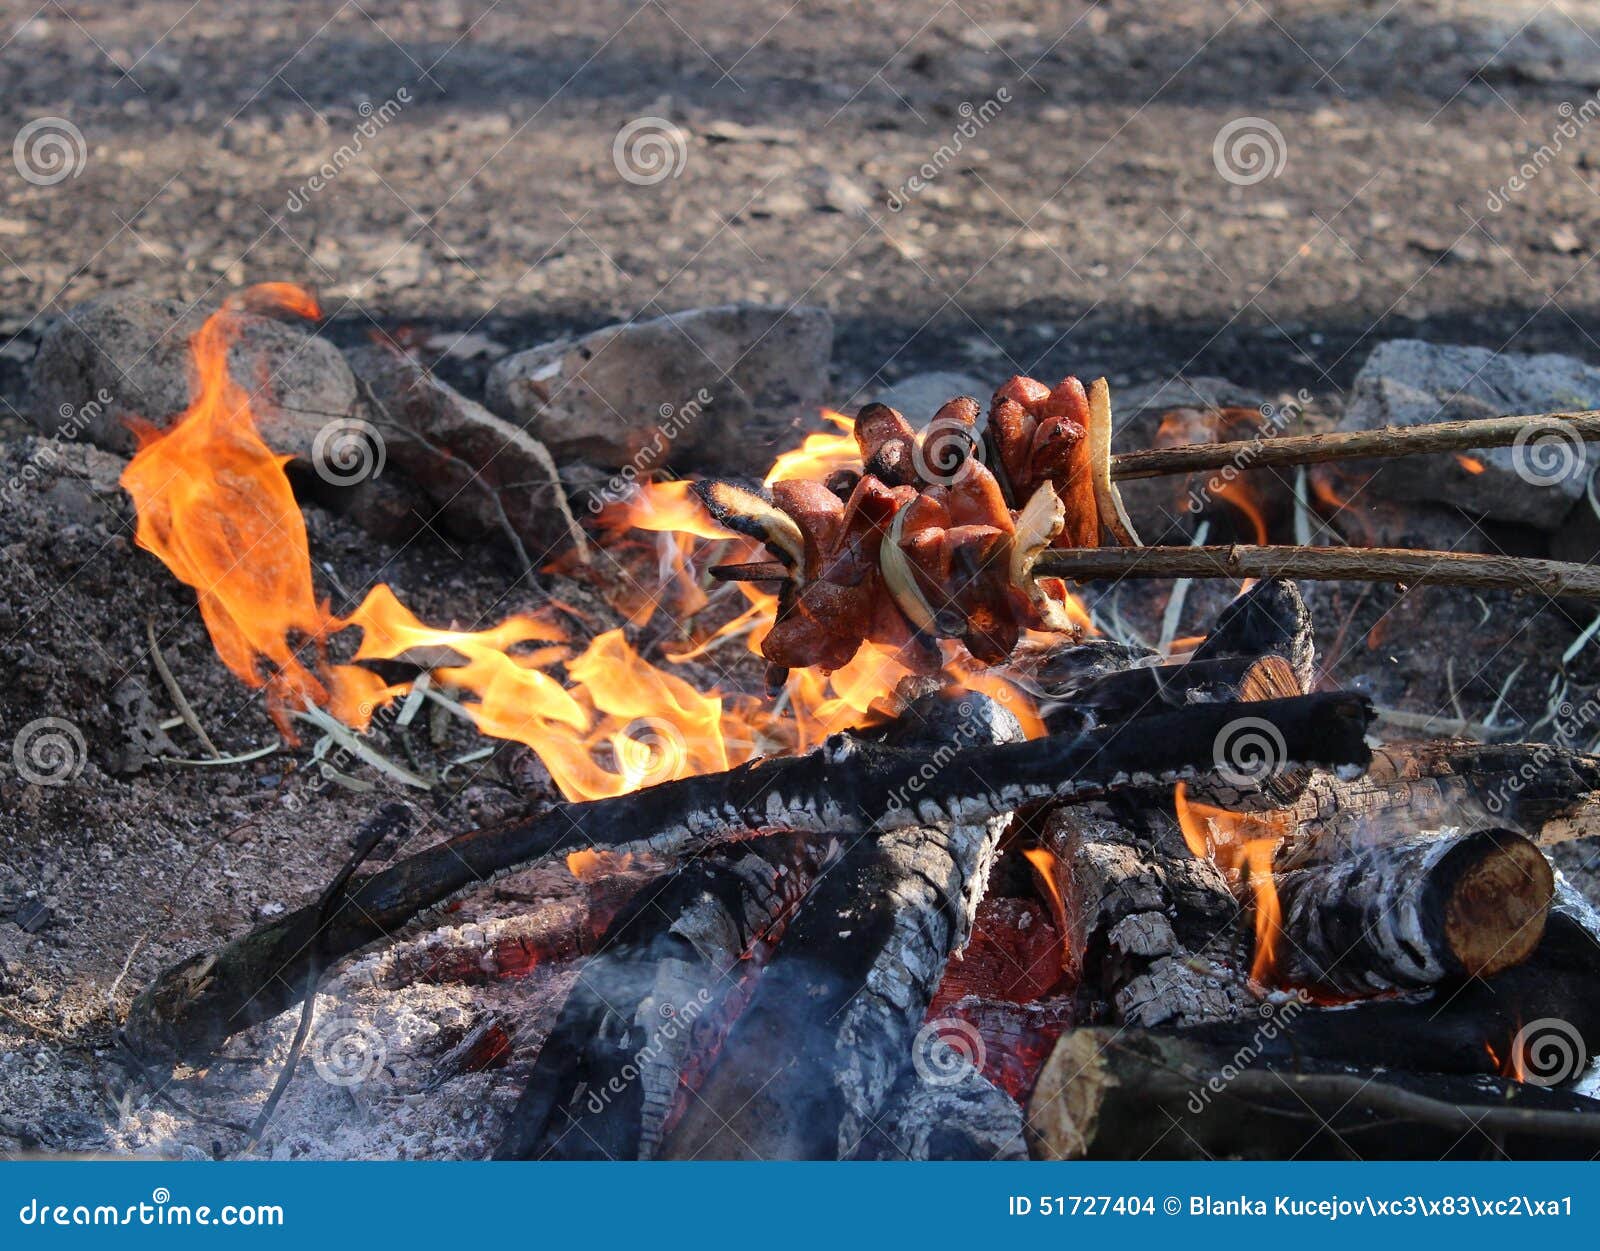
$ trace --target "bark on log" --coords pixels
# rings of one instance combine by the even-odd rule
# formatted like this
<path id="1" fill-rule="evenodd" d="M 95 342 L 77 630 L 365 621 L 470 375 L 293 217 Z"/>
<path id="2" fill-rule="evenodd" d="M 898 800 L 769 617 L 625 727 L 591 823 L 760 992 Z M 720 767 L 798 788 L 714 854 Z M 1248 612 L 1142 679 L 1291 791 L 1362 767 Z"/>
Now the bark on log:
<path id="1" fill-rule="evenodd" d="M 1235 950 L 1241 909 L 1216 865 L 1190 855 L 1173 830 L 1151 837 L 1090 808 L 1056 808 L 1038 823 L 1040 844 L 1051 853 L 1070 926 L 1069 945 L 1077 964 L 1084 1020 L 1114 1019 L 1137 1026 L 1186 1025 L 1234 1017 L 1252 1008 L 1246 980 Z"/>
<path id="2" fill-rule="evenodd" d="M 805 756 L 758 761 L 721 774 L 684 779 L 612 799 L 562 805 L 538 819 L 469 833 L 418 853 L 345 888 L 331 906 L 300 908 L 214 951 L 197 954 L 168 970 L 135 1001 L 124 1031 L 130 1043 L 152 1057 L 203 1060 L 226 1038 L 297 1003 L 306 964 L 317 951 L 334 961 L 390 934 L 454 893 L 557 852 L 593 846 L 645 852 L 670 861 L 721 842 L 768 830 L 856 836 L 871 828 L 908 829 L 928 820 L 980 821 L 1038 800 L 1083 801 L 1130 787 L 1168 786 L 1218 768 L 1217 744 L 1243 705 L 1196 705 L 1125 726 L 1073 737 L 961 749 L 931 771 L 927 753 L 840 734 Z M 1363 766 L 1370 755 L 1363 738 L 1372 713 L 1365 698 L 1340 692 L 1247 705 L 1249 717 L 1269 720 L 1283 740 L 1281 770 L 1303 763 Z"/>
<path id="3" fill-rule="evenodd" d="M 1600 1147 L 1600 1103 L 1563 1092 L 1496 1078 L 1420 1074 L 1384 1076 L 1339 1067 L 1269 1068 L 1184 1038 L 1138 1031 L 1094 1028 L 1071 1031 L 1060 1040 L 1030 1100 L 1027 1123 L 1032 1154 L 1045 1159 L 1352 1158 L 1420 1159 L 1473 1158 L 1501 1151 L 1515 1158 L 1565 1158 Z"/>
<path id="4" fill-rule="evenodd" d="M 1274 875 L 1282 917 L 1274 971 L 1281 984 L 1359 995 L 1433 985 L 1450 978 L 1490 975 L 1524 961 L 1539 943 L 1554 893 L 1554 875 L 1546 858 L 1530 840 L 1507 829 L 1490 829 L 1453 837 L 1418 836 L 1371 847 L 1340 860 Z"/>
<path id="5" fill-rule="evenodd" d="M 499 1159 L 653 1159 L 685 1094 L 698 1086 L 706 1064 L 747 999 L 751 985 L 784 932 L 789 917 L 827 861 L 831 840 L 777 835 L 703 857 L 642 894 L 614 920 L 598 946 L 600 953 L 584 963 L 556 1022 L 544 1042 L 495 1155 Z"/>
<path id="6" fill-rule="evenodd" d="M 990 814 L 985 821 L 948 820 L 917 827 L 881 830 L 854 840 L 797 912 L 784 944 L 767 969 L 706 1082 L 669 1141 L 668 1154 L 677 1159 L 843 1159 L 858 1152 L 908 1065 L 954 1077 L 972 1062 L 970 1026 L 955 1022 L 956 1035 L 948 1042 L 924 1015 L 950 955 L 965 943 L 1007 817 Z M 980 695 L 965 695 L 958 701 L 937 695 L 914 703 L 898 724 L 910 746 L 955 754 L 950 745 L 983 733 L 1001 741 L 1022 736 L 1017 722 Z"/>
<path id="7" fill-rule="evenodd" d="M 1600 759 L 1548 744 L 1497 745 L 1437 740 L 1412 743 L 1392 743 L 1374 749 L 1371 764 L 1360 778 L 1346 780 L 1318 770 L 1288 817 L 1289 832 L 1275 855 L 1274 866 L 1282 872 L 1319 861 L 1336 861 L 1363 847 L 1392 838 L 1395 831 L 1420 832 L 1500 824 L 1520 830 L 1543 848 L 1600 829 Z"/>

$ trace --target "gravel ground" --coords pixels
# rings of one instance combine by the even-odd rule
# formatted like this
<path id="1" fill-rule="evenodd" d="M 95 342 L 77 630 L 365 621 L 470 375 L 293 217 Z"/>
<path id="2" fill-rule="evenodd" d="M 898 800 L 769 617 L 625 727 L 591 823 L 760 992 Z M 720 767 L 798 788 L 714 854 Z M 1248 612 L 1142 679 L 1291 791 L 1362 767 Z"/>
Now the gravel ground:
<path id="1" fill-rule="evenodd" d="M 732 300 L 819 303 L 837 319 L 833 392 L 842 408 L 878 386 L 935 367 L 990 377 L 1105 373 L 1119 386 L 1208 373 L 1274 397 L 1307 389 L 1325 421 L 1374 343 L 1399 336 L 1600 359 L 1591 328 L 1600 278 L 1600 156 L 1583 128 L 1600 110 L 1600 3 L 1510 0 L 1026 3 L 619 4 L 606 0 L 210 4 L 149 0 L 110 5 L 0 3 L 0 137 L 17 136 L 12 169 L 0 162 L 0 442 L 7 478 L 31 456 L 27 363 L 47 322 L 86 297 L 130 285 L 207 304 L 243 283 L 287 278 L 317 286 L 343 344 L 381 330 L 436 345 L 468 334 L 438 369 L 476 395 L 492 355 L 607 322 Z M 39 788 L 0 766 L 0 912 L 43 906 L 40 927 L 0 923 L 0 1149 L 171 1149 L 108 1056 L 111 1022 L 155 970 L 316 892 L 371 797 L 305 784 L 276 757 L 232 770 L 120 773 L 134 675 L 167 707 L 146 655 L 145 614 L 225 752 L 270 740 L 266 717 L 215 661 L 187 594 L 133 547 L 115 460 L 79 448 L 26 495 L 0 503 L 0 729 L 63 716 L 89 737 L 81 785 Z M 1504 599 L 1323 588 L 1313 598 L 1333 679 L 1420 710 L 1539 720 L 1559 656 L 1583 622 Z M 395 557 L 349 527 L 311 511 L 313 550 L 358 591 L 380 569 L 426 617 L 470 619 L 531 603 L 506 570 L 424 542 Z M 436 828 L 461 829 L 521 804 L 527 760 L 496 757 L 474 785 L 432 798 Z M 1119 606 L 1145 632 L 1159 630 L 1160 601 Z M 1195 588 L 1187 623 L 1212 614 L 1218 588 Z M 1474 629 L 1478 653 L 1445 667 Z M 1597 680 L 1578 658 L 1574 692 Z"/>
<path id="2" fill-rule="evenodd" d="M 82 132 L 82 171 L 50 186 L 0 179 L 0 330 L 29 337 L 46 315 L 102 289 L 137 282 L 195 299 L 242 282 L 289 277 L 318 284 L 350 334 L 405 322 L 475 329 L 514 346 L 553 331 L 737 298 L 820 302 L 840 319 L 841 400 L 872 379 L 961 362 L 992 372 L 1106 371 L 1117 382 L 1203 371 L 1274 389 L 1343 386 L 1376 338 L 1397 335 L 1590 354 L 1600 216 L 1592 140 L 1567 141 L 1522 193 L 1503 194 L 1518 166 L 1600 87 L 1600 3 L 1431 0 L 1408 4 L 1203 0 L 1082 3 L 722 4 L 462 0 L 458 3 L 35 4 L 0 4 L 0 132 L 59 116 Z M 661 181 L 624 180 L 612 155 L 621 128 L 649 117 L 673 123 Z M 1265 174 L 1213 158 L 1218 133 L 1249 118 L 1271 123 Z M 375 133 L 322 190 L 306 184 L 366 123 Z M 13 384 L 25 345 L 0 350 Z M 927 163 L 934 174 L 919 193 L 906 184 Z"/>

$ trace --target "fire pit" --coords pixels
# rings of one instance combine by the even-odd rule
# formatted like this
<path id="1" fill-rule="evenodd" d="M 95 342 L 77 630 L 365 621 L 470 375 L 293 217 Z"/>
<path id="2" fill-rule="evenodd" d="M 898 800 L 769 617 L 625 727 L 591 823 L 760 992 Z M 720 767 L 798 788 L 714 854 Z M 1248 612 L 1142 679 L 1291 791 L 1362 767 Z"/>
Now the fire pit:
<path id="1" fill-rule="evenodd" d="M 1254 544 L 1144 546 L 1117 484 L 1153 477 L 1502 446 L 1533 431 L 1594 438 L 1596 414 L 1544 414 L 1362 435 L 1229 439 L 1113 455 L 1109 388 L 1011 379 L 984 419 L 974 398 L 951 399 L 923 430 L 880 403 L 778 457 L 764 483 L 727 476 L 630 486 L 538 576 L 542 604 L 477 628 L 429 626 L 386 581 L 336 612 L 313 580 L 312 547 L 287 460 L 265 438 L 228 358 L 246 316 L 318 314 L 302 290 L 273 284 L 231 301 L 194 336 L 194 402 L 162 428 L 145 425 L 120 481 L 138 511 L 138 543 L 194 592 L 216 657 L 262 700 L 296 765 L 362 797 L 319 892 L 187 953 L 138 991 L 108 1046 L 135 1090 L 160 1108 L 162 1146 L 227 1154 L 423 1155 L 547 1159 L 1427 1156 L 1564 1156 L 1600 1141 L 1600 1118 L 1579 1088 L 1600 1039 L 1600 920 L 1547 853 L 1592 831 L 1600 762 L 1571 742 L 1374 741 L 1372 699 L 1328 686 L 1316 664 L 1317 622 L 1296 580 L 1434 583 L 1596 598 L 1600 583 L 1588 567 L 1543 560 L 1268 542 L 1272 510 L 1231 477 L 1213 495 Z M 442 829 L 419 808 L 440 780 L 509 748 L 517 744 L 521 809 L 463 831 Z M 150 753 L 173 767 L 242 767 L 214 744 L 150 627 L 150 655 L 177 713 L 149 735 Z M 1104 626 L 1116 603 L 1090 581 L 1158 578 L 1169 587 L 1160 639 Z M 413 405 L 444 402 L 420 371 L 388 399 L 366 387 L 367 432 L 405 428 Z M 411 731 L 435 719 L 474 744 L 447 758 Z M 1189 593 L 1215 606 L 1201 635 L 1174 637 Z M 192 760 L 167 735 L 192 736 Z"/>

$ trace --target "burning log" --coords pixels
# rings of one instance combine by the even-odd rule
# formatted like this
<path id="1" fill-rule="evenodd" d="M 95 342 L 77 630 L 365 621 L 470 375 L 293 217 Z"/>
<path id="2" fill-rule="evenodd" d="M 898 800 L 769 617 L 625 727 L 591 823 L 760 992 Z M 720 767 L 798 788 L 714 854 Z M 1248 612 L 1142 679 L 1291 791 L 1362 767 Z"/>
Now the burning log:
<path id="1" fill-rule="evenodd" d="M 1226 963 L 1241 910 L 1220 870 L 1209 860 L 1192 857 L 1172 837 L 1152 839 L 1090 808 L 1061 808 L 1052 809 L 1039 824 L 1039 842 L 1049 852 L 1070 926 L 1068 946 L 1077 961 L 1081 992 L 1092 1019 L 1103 1019 L 1109 1010 L 1122 1022 L 1146 1027 L 1225 1019 L 1249 1007 L 1243 971 Z M 1195 956 L 1211 950 L 1213 960 Z"/>
<path id="2" fill-rule="evenodd" d="M 136 1000 L 124 1029 L 131 1042 L 157 1055 L 201 1059 L 232 1034 L 297 1003 L 306 964 L 317 950 L 333 961 L 391 933 L 456 892 L 553 853 L 592 847 L 642 850 L 667 860 L 755 832 L 788 830 L 845 837 L 876 828 L 903 829 L 930 820 L 978 821 L 1041 800 L 1080 802 L 1130 787 L 1148 788 L 1207 773 L 1223 763 L 1218 744 L 1245 706 L 1220 704 L 1195 706 L 1081 736 L 959 749 L 942 769 L 929 770 L 928 752 L 839 735 L 804 756 L 754 762 L 726 773 L 694 777 L 603 800 L 564 804 L 537 819 L 471 832 L 402 860 L 345 888 L 327 910 L 309 906 L 287 914 L 213 952 L 201 953 L 169 969 Z M 1364 739 L 1371 708 L 1361 696 L 1338 693 L 1249 704 L 1247 715 L 1272 725 L 1284 749 L 1263 775 L 1302 762 L 1363 766 L 1370 755 Z M 914 796 L 914 803 L 890 804 L 894 796 Z"/>
<path id="3" fill-rule="evenodd" d="M 495 1155 L 501 1159 L 653 1159 L 687 1091 L 694 1089 L 783 932 L 790 915 L 830 856 L 830 843 L 788 835 L 755 842 L 695 861 L 656 889 L 646 888 L 606 931 L 598 954 L 584 964 L 555 1024 L 545 1040 Z"/>
<path id="4" fill-rule="evenodd" d="M 1346 1158 L 1473 1158 L 1485 1145 L 1471 1131 L 1482 1130 L 1507 1156 L 1562 1159 L 1600 1146 L 1600 1102 L 1534 1085 L 1494 1078 L 1428 1074 L 1373 1075 L 1334 1065 L 1275 1066 L 1182 1037 L 1131 1030 L 1085 1028 L 1064 1035 L 1043 1072 L 1029 1104 L 1027 1125 L 1032 1154 L 1047 1159 Z"/>
<path id="5" fill-rule="evenodd" d="M 1307 1062 L 1349 1064 L 1365 1069 L 1460 1074 L 1526 1074 L 1543 1084 L 1563 1084 L 1580 1078 L 1600 1051 L 1600 942 L 1587 909 L 1557 894 L 1540 944 L 1528 961 L 1486 978 L 1476 978 L 1421 994 L 1374 999 L 1328 1011 L 1278 1012 L 1269 1031 L 1255 1013 L 1237 1021 L 1202 1024 L 1185 1031 L 1185 1036 L 1205 1046 L 1258 1057 L 1265 1063 L 1287 1067 Z"/>
<path id="6" fill-rule="evenodd" d="M 1374 748 L 1371 765 L 1359 779 L 1344 779 L 1319 771 L 1294 806 L 1287 833 L 1274 856 L 1274 868 L 1285 872 L 1318 861 L 1337 861 L 1397 829 L 1424 831 L 1467 825 L 1505 824 L 1519 829 L 1542 848 L 1592 832 L 1600 796 L 1600 759 L 1547 743 L 1492 745 L 1457 740 L 1391 744 Z"/>
<path id="7" fill-rule="evenodd" d="M 953 1045 L 939 1036 L 939 1021 L 923 1027 L 924 1014 L 951 954 L 965 944 L 1007 814 L 990 811 L 974 819 L 957 816 L 871 832 L 852 843 L 797 912 L 786 941 L 760 980 L 745 1014 L 731 1032 L 717 1063 L 668 1144 L 672 1158 L 837 1159 L 853 1156 L 875 1124 L 909 1060 L 920 1071 L 969 1063 L 972 1031 Z M 957 744 L 975 739 L 1002 743 L 1022 735 L 1016 720 L 983 695 L 933 696 L 916 701 L 895 727 L 899 744 L 932 752 L 934 762 L 955 757 Z"/>
<path id="8" fill-rule="evenodd" d="M 1341 859 L 1274 875 L 1285 941 L 1277 952 L 1276 976 L 1285 983 L 1361 995 L 1385 990 L 1433 985 L 1448 978 L 1488 976 L 1522 962 L 1539 943 L 1554 890 L 1554 874 L 1546 858 L 1529 839 L 1506 829 L 1488 829 L 1453 837 L 1411 837 L 1372 847 Z"/>

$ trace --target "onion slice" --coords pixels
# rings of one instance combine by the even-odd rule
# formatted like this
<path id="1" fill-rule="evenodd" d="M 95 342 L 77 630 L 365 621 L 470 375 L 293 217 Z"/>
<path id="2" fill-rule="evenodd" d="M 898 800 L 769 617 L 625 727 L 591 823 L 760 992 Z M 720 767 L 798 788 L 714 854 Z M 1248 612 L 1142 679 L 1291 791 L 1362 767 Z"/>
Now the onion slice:
<path id="1" fill-rule="evenodd" d="M 805 541 L 800 529 L 794 520 L 775 506 L 762 494 L 726 481 L 704 480 L 693 483 L 691 490 L 719 524 L 761 542 L 793 573 L 798 574 L 803 569 Z"/>
<path id="2" fill-rule="evenodd" d="M 1048 595 L 1031 572 L 1040 554 L 1050 547 L 1065 524 L 1065 508 L 1051 483 L 1045 482 L 1036 491 L 1016 517 L 1016 528 L 1011 540 L 1008 574 L 1010 582 L 1032 604 L 1044 628 L 1064 632 L 1072 632 L 1076 627 L 1062 603 Z"/>
<path id="3" fill-rule="evenodd" d="M 1124 507 L 1117 488 L 1110 474 L 1112 420 L 1109 387 L 1104 377 L 1094 380 L 1089 389 L 1089 421 L 1087 433 L 1090 451 L 1093 492 L 1100 521 L 1119 546 L 1143 546 Z"/>
<path id="4" fill-rule="evenodd" d="M 886 535 L 880 544 L 879 566 L 883 581 L 896 605 L 915 629 L 931 637 L 937 637 L 934 611 L 917 581 L 916 574 L 901 545 L 905 521 L 910 505 L 903 505 L 897 510 Z"/>

